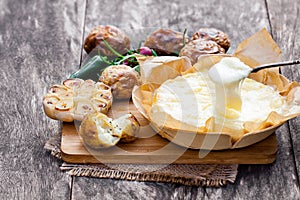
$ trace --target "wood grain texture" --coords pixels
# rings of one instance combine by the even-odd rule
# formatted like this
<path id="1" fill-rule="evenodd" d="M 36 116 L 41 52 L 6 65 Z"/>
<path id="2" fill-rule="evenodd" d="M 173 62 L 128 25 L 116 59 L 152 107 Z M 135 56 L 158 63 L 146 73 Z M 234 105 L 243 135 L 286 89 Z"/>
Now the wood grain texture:
<path id="1" fill-rule="evenodd" d="M 276 158 L 277 148 L 276 136 L 273 134 L 264 140 L 262 141 L 244 148 L 238 149 L 205 152 L 203 156 L 199 157 L 199 150 L 186 149 L 170 142 L 157 134 L 150 129 L 146 129 L 147 131 L 151 131 L 151 137 L 138 138 L 135 142 L 119 144 L 117 146 L 107 149 L 96 150 L 89 148 L 83 144 L 73 123 L 64 123 L 62 130 L 62 140 L 61 144 L 62 158 L 65 162 L 72 163 L 125 163 L 129 164 L 133 163 L 140 164 L 157 164 L 161 163 L 166 164 L 174 163 L 179 164 L 269 164 L 274 162 Z"/>
<path id="2" fill-rule="evenodd" d="M 281 0 L 277 0 L 275 1 L 267 1 L 270 12 L 270 20 L 272 27 L 272 32 L 275 39 L 282 50 L 282 54 L 283 60 L 289 60 L 300 59 L 300 38 L 299 34 L 300 30 L 300 1 L 298 0 L 293 1 Z M 296 174 L 297 181 L 299 182 L 300 166 L 300 137 L 299 133 L 300 127 L 300 119 L 298 116 L 297 118 L 290 120 L 287 125 L 290 131 L 292 142 L 293 154 L 289 156 L 294 157 L 295 163 L 297 169 Z M 288 68 L 282 68 L 281 72 L 292 81 L 300 82 L 300 77 L 299 66 L 292 66 Z M 285 137 L 288 135 L 282 134 L 281 137 Z M 297 194 L 299 195 L 299 190 L 296 190 Z"/>
<path id="3" fill-rule="evenodd" d="M 0 164 L 1 174 L 0 199 L 69 199 L 71 178 L 59 170 L 60 162 L 51 156 L 43 147 L 45 142 L 53 135 L 60 131 L 61 125 L 58 121 L 51 120 L 45 116 L 42 107 L 42 98 L 50 84 L 59 83 L 71 72 L 75 70 L 75 66 L 79 64 L 82 41 L 82 31 L 84 16 L 84 7 L 85 1 L 80 0 L 70 2 L 58 1 L 19 1 L 1 0 L 0 5 L 0 81 L 0 87 L 2 91 L 0 110 L 0 133 L 1 137 L 0 150 Z"/>
<path id="4" fill-rule="evenodd" d="M 182 185 L 165 183 L 145 182 L 129 181 L 106 179 L 94 179 L 83 177 L 75 177 L 75 182 L 72 195 L 72 200 L 90 199 L 91 200 L 106 199 L 113 200 L 111 199 L 126 200 L 132 199 L 145 200 L 158 200 L 162 199 L 166 200 L 177 199 L 194 199 L 192 195 L 200 192 L 202 196 L 205 193 L 204 188 L 187 187 Z"/>

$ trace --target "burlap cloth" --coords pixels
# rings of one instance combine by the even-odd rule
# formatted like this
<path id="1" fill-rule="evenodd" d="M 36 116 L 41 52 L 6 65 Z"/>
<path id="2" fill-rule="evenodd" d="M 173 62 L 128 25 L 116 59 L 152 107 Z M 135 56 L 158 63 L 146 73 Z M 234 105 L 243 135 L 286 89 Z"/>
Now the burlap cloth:
<path id="1" fill-rule="evenodd" d="M 208 164 L 204 165 L 194 164 L 196 165 L 171 164 L 160 167 L 159 165 L 147 164 L 110 164 L 109 166 L 102 164 L 72 164 L 64 162 L 61 166 L 60 169 L 67 172 L 69 175 L 76 176 L 81 176 L 101 178 L 107 178 L 137 181 L 149 181 L 162 182 L 175 183 L 192 186 L 212 186 L 217 187 L 226 185 L 228 183 L 234 183 L 237 173 L 238 164 L 228 165 L 214 165 Z M 60 147 L 61 141 L 61 134 L 57 134 L 48 140 L 45 145 L 45 149 L 49 150 L 53 156 L 62 160 Z"/>

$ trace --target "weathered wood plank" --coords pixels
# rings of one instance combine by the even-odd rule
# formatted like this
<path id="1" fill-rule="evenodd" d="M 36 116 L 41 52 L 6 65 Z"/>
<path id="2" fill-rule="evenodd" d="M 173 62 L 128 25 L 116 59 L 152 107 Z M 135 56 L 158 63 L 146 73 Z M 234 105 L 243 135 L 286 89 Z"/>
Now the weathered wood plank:
<path id="1" fill-rule="evenodd" d="M 265 26 L 270 31 L 268 16 L 265 2 L 262 0 L 257 0 L 247 3 L 238 0 L 222 2 L 217 0 L 211 1 L 165 1 L 160 0 L 134 1 L 103 1 L 89 0 L 87 7 L 87 11 L 85 31 L 85 38 L 94 26 L 102 24 L 112 24 L 124 29 L 148 27 L 167 27 L 183 31 L 186 27 L 191 33 L 201 27 L 215 27 L 227 32 L 233 44 L 229 52 L 233 52 L 237 45 L 244 39 L 250 36 Z M 236 183 L 225 188 L 203 188 L 187 187 L 174 184 L 152 183 L 137 183 L 137 182 L 91 179 L 80 177 L 75 178 L 72 194 L 72 199 L 83 199 L 93 196 L 94 200 L 98 197 L 109 199 L 115 197 L 123 197 L 120 199 L 156 199 L 163 196 L 168 199 L 180 199 L 187 198 L 196 199 L 200 198 L 217 199 L 253 199 L 274 198 L 276 199 L 293 197 L 292 195 L 299 195 L 299 191 L 298 184 L 294 177 L 295 167 L 289 163 L 293 163 L 292 152 L 289 136 L 282 137 L 288 133 L 288 127 L 284 126 L 278 131 L 279 147 L 277 162 L 271 165 L 242 165 Z"/>
<path id="2" fill-rule="evenodd" d="M 234 185 L 229 185 L 225 188 L 206 188 L 207 194 L 206 199 L 276 199 L 295 199 L 299 198 L 299 188 L 297 180 L 295 174 L 295 168 L 293 164 L 291 142 L 289 137 L 283 138 L 282 139 L 281 134 L 288 135 L 289 128 L 284 124 L 277 132 L 278 144 L 278 151 L 277 160 L 274 164 L 266 165 L 240 165 L 238 170 L 239 172 L 236 181 Z"/>
<path id="3" fill-rule="evenodd" d="M 80 56 L 85 8 L 85 0 L 79 0 L 70 2 L 60 1 L 22 1 L 1 0 L 0 5 L 0 87 L 2 92 L 0 110 L 0 135 L 1 139 L 0 148 L 0 183 L 0 199 L 69 199 L 71 178 L 59 170 L 60 162 L 43 149 L 44 143 L 53 135 L 59 132 L 61 124 L 46 117 L 42 108 L 42 97 L 51 84 L 60 83 L 68 74 L 74 71 L 80 60 Z"/>
<path id="4" fill-rule="evenodd" d="M 72 200 L 91 199 L 89 200 L 108 199 L 118 199 L 122 200 L 133 199 L 143 200 L 170 199 L 192 199 L 192 194 L 201 191 L 201 195 L 204 193 L 204 189 L 200 188 L 195 191 L 195 188 L 176 184 L 169 184 L 149 182 L 143 182 L 129 181 L 106 179 L 94 179 L 82 177 L 75 177 L 74 185 L 73 189 Z"/>
<path id="5" fill-rule="evenodd" d="M 281 48 L 282 52 L 283 60 L 287 60 L 300 59 L 300 38 L 299 34 L 300 30 L 300 0 L 291 1 L 285 0 L 278 0 L 274 1 L 267 1 L 270 13 L 270 19 L 272 27 L 272 32 L 274 37 Z M 290 155 L 290 157 L 294 157 L 297 170 L 296 178 L 299 183 L 300 165 L 300 137 L 299 133 L 300 127 L 300 118 L 298 117 L 294 119 L 289 121 L 288 126 L 291 135 L 292 141 L 293 154 Z M 294 81 L 300 82 L 300 75 L 299 66 L 292 66 L 294 67 L 284 68 L 281 69 L 282 73 L 291 80 Z M 287 134 L 282 134 L 281 137 L 287 137 Z"/>

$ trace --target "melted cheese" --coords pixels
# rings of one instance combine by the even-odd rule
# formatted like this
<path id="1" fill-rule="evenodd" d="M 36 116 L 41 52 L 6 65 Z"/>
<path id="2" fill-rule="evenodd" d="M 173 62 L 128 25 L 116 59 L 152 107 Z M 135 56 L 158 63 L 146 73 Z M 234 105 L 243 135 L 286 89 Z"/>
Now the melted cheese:
<path id="1" fill-rule="evenodd" d="M 225 57 L 218 63 L 212 66 L 208 72 L 210 78 L 215 84 L 216 89 L 216 93 L 215 114 L 216 116 L 220 115 L 226 118 L 239 118 L 242 106 L 242 102 L 240 88 L 244 78 L 248 76 L 252 69 L 237 58 L 233 57 Z"/>
<path id="2" fill-rule="evenodd" d="M 157 89 L 155 99 L 152 108 L 152 112 L 163 113 L 167 113 L 175 119 L 180 121 L 184 123 L 199 127 L 204 125 L 206 120 L 211 116 L 212 111 L 212 103 L 211 92 L 213 92 L 213 88 L 208 87 L 207 82 L 210 81 L 208 77 L 200 73 L 196 75 L 194 74 L 189 74 L 184 76 L 180 76 L 174 79 L 168 80 Z"/>
<path id="3" fill-rule="evenodd" d="M 233 83 L 238 82 L 247 77 L 251 71 L 252 69 L 237 58 L 235 57 L 225 57 L 221 59 L 221 61 L 212 66 L 209 71 L 209 75 L 213 82 L 220 85 L 230 85 Z"/>
<path id="4" fill-rule="evenodd" d="M 200 72 L 177 77 L 174 79 L 164 82 L 156 91 L 153 101 L 150 117 L 156 123 L 160 126 L 166 125 L 163 118 L 154 117 L 158 113 L 163 113 L 174 119 L 194 127 L 203 127 L 208 119 L 213 116 L 215 117 L 215 123 L 220 127 L 224 127 L 237 130 L 242 130 L 244 121 L 262 121 L 267 118 L 271 111 L 275 111 L 281 114 L 281 109 L 284 104 L 284 98 L 280 96 L 278 92 L 274 91 L 271 87 L 262 84 L 251 79 L 246 78 L 241 87 L 241 103 L 239 114 L 237 117 L 223 116 L 217 113 L 214 113 L 215 107 L 214 109 L 216 93 L 215 85 L 208 76 L 208 71 L 204 72 Z"/>

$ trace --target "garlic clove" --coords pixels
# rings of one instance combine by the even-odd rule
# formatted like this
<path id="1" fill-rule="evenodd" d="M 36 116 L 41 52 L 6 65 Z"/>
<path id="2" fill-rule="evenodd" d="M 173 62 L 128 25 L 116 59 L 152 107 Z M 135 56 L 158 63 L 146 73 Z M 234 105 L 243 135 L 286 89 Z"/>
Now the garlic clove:
<path id="1" fill-rule="evenodd" d="M 83 84 L 84 80 L 77 78 L 73 78 L 75 79 L 68 79 L 64 81 L 63 80 L 63 85 L 69 88 L 70 89 L 74 90 L 77 89 Z"/>
<path id="2" fill-rule="evenodd" d="M 55 109 L 59 111 L 71 111 L 69 110 L 73 109 L 74 105 L 74 103 L 72 99 L 64 99 L 59 101 L 58 101 L 55 106 Z"/>

